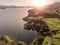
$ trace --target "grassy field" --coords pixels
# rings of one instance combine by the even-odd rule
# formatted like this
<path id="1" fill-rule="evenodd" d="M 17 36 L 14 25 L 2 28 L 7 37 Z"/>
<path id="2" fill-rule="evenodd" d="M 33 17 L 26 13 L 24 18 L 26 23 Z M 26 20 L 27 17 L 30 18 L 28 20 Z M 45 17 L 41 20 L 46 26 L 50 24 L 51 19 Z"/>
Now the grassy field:
<path id="1" fill-rule="evenodd" d="M 48 25 L 50 29 L 51 30 L 55 30 L 60 29 L 60 18 L 45 18 L 44 20 Z"/>
<path id="2" fill-rule="evenodd" d="M 54 38 L 53 43 L 56 45 L 60 45 L 60 34 L 56 34 L 58 35 L 54 35 Z M 48 37 L 46 37 L 44 41 L 43 45 L 46 43 L 44 42 L 48 42 Z"/>
<path id="3" fill-rule="evenodd" d="M 54 37 L 53 44 L 58 45 L 60 45 L 60 34 L 56 34 L 58 35 L 54 35 Z M 44 40 L 43 45 L 45 45 L 46 42 L 48 42 L 49 37 L 46 37 Z M 34 40 L 30 45 L 34 45 L 33 42 L 35 42 L 36 38 Z"/>
<path id="4" fill-rule="evenodd" d="M 60 29 L 60 18 L 47 18 L 43 20 L 46 21 L 46 22 L 48 25 L 51 31 L 52 30 L 56 30 Z M 60 45 L 60 34 L 55 35 L 53 36 L 57 38 L 54 38 L 54 44 L 59 45 Z M 44 42 L 43 45 L 44 45 L 47 40 L 48 42 L 48 37 L 46 37 Z"/>
<path id="5" fill-rule="evenodd" d="M 56 30 L 60 29 L 60 18 L 45 18 L 44 20 L 48 25 L 51 31 L 52 30 Z M 54 38 L 53 43 L 56 45 L 60 45 L 60 34 L 56 34 L 58 35 L 54 35 Z M 43 45 L 45 45 L 46 41 L 47 43 L 49 38 L 47 37 L 46 37 L 43 43 Z M 29 45 L 35 45 L 33 43 L 36 39 L 35 37 L 34 41 Z"/>

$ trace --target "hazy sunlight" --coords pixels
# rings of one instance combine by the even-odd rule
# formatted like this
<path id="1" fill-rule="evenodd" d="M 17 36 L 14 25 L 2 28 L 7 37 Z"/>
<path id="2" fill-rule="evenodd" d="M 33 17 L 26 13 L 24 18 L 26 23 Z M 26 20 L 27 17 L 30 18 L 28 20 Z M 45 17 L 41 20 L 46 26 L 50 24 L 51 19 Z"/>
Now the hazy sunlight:
<path id="1" fill-rule="evenodd" d="M 47 1 L 45 0 L 33 0 L 33 5 L 36 6 L 41 6 L 39 7 L 47 5 Z"/>

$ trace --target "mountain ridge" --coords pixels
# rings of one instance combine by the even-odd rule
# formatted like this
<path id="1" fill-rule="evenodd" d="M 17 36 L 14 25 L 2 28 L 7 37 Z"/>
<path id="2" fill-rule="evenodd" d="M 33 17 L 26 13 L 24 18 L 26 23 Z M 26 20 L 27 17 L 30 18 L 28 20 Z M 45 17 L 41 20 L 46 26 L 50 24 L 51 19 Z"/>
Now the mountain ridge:
<path id="1" fill-rule="evenodd" d="M 34 6 L 21 6 L 11 5 L 7 6 L 9 5 L 0 5 L 0 9 L 12 8 L 34 8 Z M 48 5 L 46 6 L 57 8 L 57 7 L 60 8 L 60 2 L 57 2 L 50 5 Z"/>

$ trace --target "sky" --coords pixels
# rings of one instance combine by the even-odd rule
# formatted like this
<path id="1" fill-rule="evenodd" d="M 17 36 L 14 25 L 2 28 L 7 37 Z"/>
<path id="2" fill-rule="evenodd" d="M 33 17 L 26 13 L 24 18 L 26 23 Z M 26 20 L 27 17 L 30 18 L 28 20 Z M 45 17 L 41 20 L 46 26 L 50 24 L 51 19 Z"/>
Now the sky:
<path id="1" fill-rule="evenodd" d="M 34 0 L 0 0 L 0 6 L 1 4 L 6 5 L 28 5 L 32 4 L 32 1 Z M 45 0 L 49 2 L 47 3 L 58 2 L 60 1 L 60 0 Z"/>

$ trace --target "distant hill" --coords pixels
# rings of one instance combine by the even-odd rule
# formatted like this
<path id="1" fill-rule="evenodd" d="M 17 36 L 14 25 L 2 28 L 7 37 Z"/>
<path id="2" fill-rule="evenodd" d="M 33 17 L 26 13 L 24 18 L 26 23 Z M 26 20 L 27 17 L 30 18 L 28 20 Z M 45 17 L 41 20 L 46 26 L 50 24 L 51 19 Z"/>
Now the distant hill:
<path id="1" fill-rule="evenodd" d="M 60 18 L 60 2 L 57 2 L 53 4 L 48 6 L 48 7 L 51 11 L 49 12 L 52 14 L 47 14 L 46 13 L 47 17 L 52 18 Z"/>
<path id="2" fill-rule="evenodd" d="M 56 8 L 60 8 L 60 2 L 57 2 L 53 4 L 52 3 L 51 7 Z"/>
<path id="3" fill-rule="evenodd" d="M 1 10 L 2 9 L 9 8 L 33 8 L 35 6 L 22 6 L 10 5 L 11 6 L 4 5 L 0 5 Z M 60 2 L 57 2 L 55 3 L 47 6 L 55 8 L 60 8 Z"/>
<path id="4" fill-rule="evenodd" d="M 40 15 L 46 18 L 60 18 L 60 2 L 56 2 L 56 3 L 50 5 L 46 5 L 46 7 Z M 45 11 L 44 12 L 44 10 L 45 10 Z M 47 12 L 48 12 L 48 13 L 47 14 Z"/>
<path id="5" fill-rule="evenodd" d="M 11 6 L 4 5 L 0 5 L 0 9 L 12 8 L 34 8 L 31 6 L 22 6 L 10 5 Z"/>
<path id="6" fill-rule="evenodd" d="M 43 17 L 46 17 L 46 18 L 60 18 L 60 2 L 56 2 L 56 3 L 49 5 L 46 6 L 45 10 L 47 10 L 45 11 L 43 10 L 44 12 L 41 11 L 40 12 L 42 12 L 40 15 L 42 15 Z M 10 5 L 10 6 L 7 6 L 7 5 L 0 5 L 0 9 L 6 9 L 6 8 L 35 8 L 33 6 L 16 6 L 16 5 Z M 51 10 L 50 12 L 53 12 L 52 14 L 44 14 L 46 11 L 48 11 L 48 9 Z M 46 15 L 46 16 L 43 15 Z M 53 10 L 53 9 L 55 9 Z M 53 12 L 54 11 L 54 12 Z"/>

